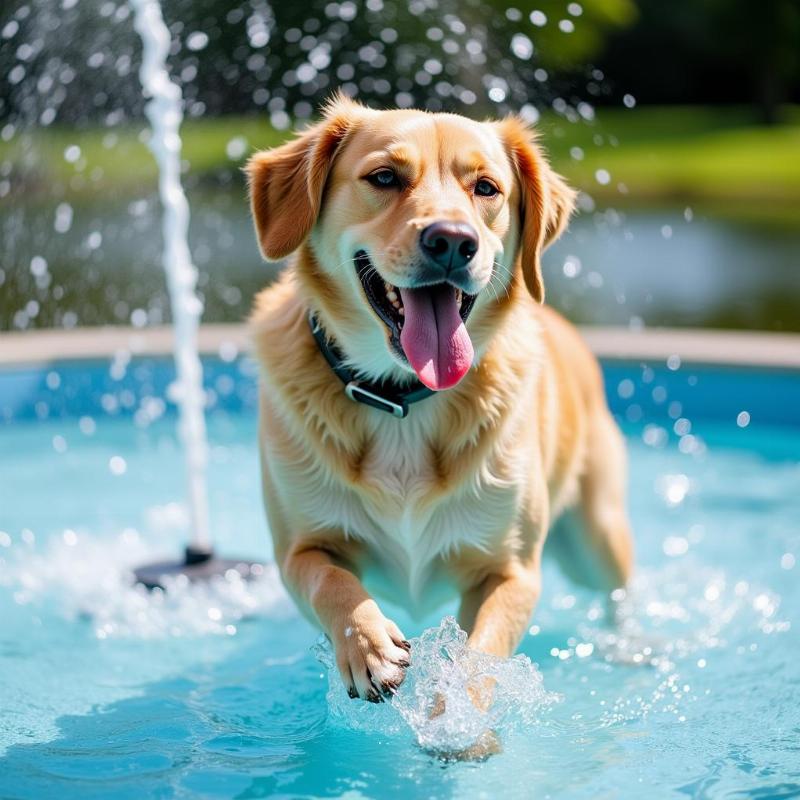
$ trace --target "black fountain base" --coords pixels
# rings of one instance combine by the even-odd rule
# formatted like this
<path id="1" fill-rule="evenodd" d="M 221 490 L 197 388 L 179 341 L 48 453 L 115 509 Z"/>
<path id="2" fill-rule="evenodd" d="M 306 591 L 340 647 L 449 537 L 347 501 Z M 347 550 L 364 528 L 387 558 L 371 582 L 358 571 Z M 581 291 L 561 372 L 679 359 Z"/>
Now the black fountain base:
<path id="1" fill-rule="evenodd" d="M 190 545 L 185 548 L 184 561 L 167 561 L 144 565 L 134 570 L 136 582 L 143 585 L 148 589 L 165 588 L 165 582 L 179 575 L 183 575 L 193 582 L 206 581 L 218 576 L 223 576 L 230 570 L 235 570 L 245 579 L 250 579 L 262 573 L 262 564 L 245 560 L 227 559 L 215 557 L 214 550 Z"/>

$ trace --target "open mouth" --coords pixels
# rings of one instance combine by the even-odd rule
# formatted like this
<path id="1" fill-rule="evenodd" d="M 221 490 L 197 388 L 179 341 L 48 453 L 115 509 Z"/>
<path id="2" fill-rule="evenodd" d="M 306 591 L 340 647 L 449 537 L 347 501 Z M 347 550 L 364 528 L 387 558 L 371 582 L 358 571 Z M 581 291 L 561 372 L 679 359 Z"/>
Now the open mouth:
<path id="1" fill-rule="evenodd" d="M 471 366 L 474 353 L 465 324 L 477 298 L 448 283 L 442 283 L 420 287 L 397 287 L 383 280 L 364 251 L 359 251 L 355 257 L 356 270 L 367 298 L 374 311 L 389 329 L 392 347 L 399 356 L 407 361 L 422 382 L 431 389 L 438 390 L 449 388 L 458 383 Z"/>

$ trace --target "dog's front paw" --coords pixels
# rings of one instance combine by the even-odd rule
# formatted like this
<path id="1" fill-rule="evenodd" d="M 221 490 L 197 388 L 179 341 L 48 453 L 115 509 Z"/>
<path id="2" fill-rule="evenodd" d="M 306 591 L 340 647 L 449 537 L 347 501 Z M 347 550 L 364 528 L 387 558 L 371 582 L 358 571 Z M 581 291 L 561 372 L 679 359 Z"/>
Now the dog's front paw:
<path id="1" fill-rule="evenodd" d="M 406 667 L 410 666 L 410 646 L 395 623 L 383 616 L 376 603 L 370 600 L 362 603 L 351 613 L 330 634 L 335 649 L 337 665 L 344 683 L 351 698 L 359 698 L 374 702 L 382 702 L 383 696 L 392 694 L 404 679 Z"/>
<path id="2" fill-rule="evenodd" d="M 444 761 L 450 762 L 455 761 L 482 762 L 492 756 L 502 752 L 502 746 L 498 735 L 492 730 L 486 730 L 471 746 L 458 750 L 439 749 L 431 751 L 433 755 Z"/>

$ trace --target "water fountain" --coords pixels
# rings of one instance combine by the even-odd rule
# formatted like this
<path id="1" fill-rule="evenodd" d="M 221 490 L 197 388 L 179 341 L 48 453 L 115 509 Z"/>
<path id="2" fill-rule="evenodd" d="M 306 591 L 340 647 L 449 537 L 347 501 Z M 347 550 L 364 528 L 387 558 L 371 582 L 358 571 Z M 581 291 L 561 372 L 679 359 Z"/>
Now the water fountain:
<path id="1" fill-rule="evenodd" d="M 192 262 L 188 244 L 189 205 L 180 180 L 181 154 L 180 125 L 183 117 L 181 89 L 170 80 L 166 65 L 170 44 L 170 33 L 164 22 L 158 0 L 129 0 L 134 12 L 134 26 L 142 41 L 143 49 L 140 77 L 143 91 L 148 100 L 145 110 L 153 132 L 149 144 L 159 168 L 159 193 L 162 205 L 163 263 L 167 279 L 174 330 L 174 353 L 177 377 L 171 389 L 179 411 L 178 433 L 186 460 L 191 536 L 182 561 L 147 564 L 135 570 L 136 580 L 149 588 L 161 586 L 169 576 L 184 575 L 192 580 L 207 579 L 234 569 L 245 577 L 250 574 L 251 562 L 218 558 L 215 554 L 210 535 L 206 480 L 207 446 L 201 361 L 198 353 L 197 336 L 202 304 L 196 293 L 198 271 Z"/>

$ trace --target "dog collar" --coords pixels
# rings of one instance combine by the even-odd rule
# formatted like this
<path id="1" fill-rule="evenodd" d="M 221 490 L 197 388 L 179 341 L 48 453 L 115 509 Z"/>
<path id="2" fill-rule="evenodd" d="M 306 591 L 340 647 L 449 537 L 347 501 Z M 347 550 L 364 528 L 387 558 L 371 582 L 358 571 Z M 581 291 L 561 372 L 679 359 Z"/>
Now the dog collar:
<path id="1" fill-rule="evenodd" d="M 344 385 L 344 392 L 349 399 L 393 415 L 398 418 L 405 418 L 408 414 L 409 406 L 436 393 L 416 380 L 406 387 L 401 387 L 394 383 L 386 381 L 379 383 L 358 379 L 356 373 L 345 365 L 344 357 L 338 347 L 330 341 L 316 315 L 311 312 L 308 317 L 311 330 L 318 347 L 333 371 Z"/>

